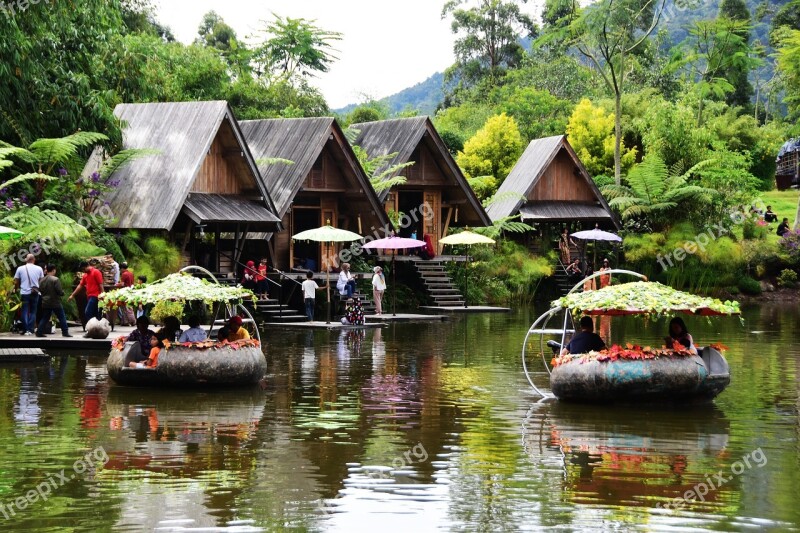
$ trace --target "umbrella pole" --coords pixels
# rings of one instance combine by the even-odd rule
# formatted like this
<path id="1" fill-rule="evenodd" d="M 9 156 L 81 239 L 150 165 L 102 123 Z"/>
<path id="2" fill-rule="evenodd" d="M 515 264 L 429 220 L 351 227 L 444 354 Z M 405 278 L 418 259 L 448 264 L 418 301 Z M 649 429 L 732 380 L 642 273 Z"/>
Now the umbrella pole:
<path id="1" fill-rule="evenodd" d="M 468 298 L 468 270 L 470 258 L 468 252 L 465 258 L 466 259 L 465 266 L 465 286 L 464 303 L 464 307 L 467 308 L 468 306 L 467 300 Z"/>
<path id="2" fill-rule="evenodd" d="M 393 316 L 397 317 L 396 316 L 396 286 L 397 288 L 396 279 L 396 275 L 395 260 L 396 250 L 393 251 L 392 260 L 393 286 Z"/>
<path id="3" fill-rule="evenodd" d="M 330 293 L 330 275 L 329 277 L 330 269 L 329 265 L 326 270 L 326 282 L 327 302 L 326 307 L 327 305 L 327 320 L 326 324 L 330 324 L 331 322 Z"/>

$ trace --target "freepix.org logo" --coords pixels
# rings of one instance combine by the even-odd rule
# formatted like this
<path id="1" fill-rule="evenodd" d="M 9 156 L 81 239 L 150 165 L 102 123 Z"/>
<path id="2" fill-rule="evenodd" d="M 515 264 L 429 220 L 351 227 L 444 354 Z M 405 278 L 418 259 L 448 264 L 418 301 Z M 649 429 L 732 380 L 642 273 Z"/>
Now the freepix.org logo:
<path id="1" fill-rule="evenodd" d="M 22 13 L 32 6 L 41 3 L 50 3 L 54 0 L 11 0 L 4 2 L 0 0 L 0 12 L 3 12 L 8 18 L 12 18 L 18 14 Z"/>

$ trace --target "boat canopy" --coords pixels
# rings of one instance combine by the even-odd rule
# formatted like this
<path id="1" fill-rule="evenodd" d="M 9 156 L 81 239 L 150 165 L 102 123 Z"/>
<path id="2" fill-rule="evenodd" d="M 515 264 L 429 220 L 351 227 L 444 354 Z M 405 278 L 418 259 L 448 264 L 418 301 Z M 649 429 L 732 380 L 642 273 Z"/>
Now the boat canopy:
<path id="1" fill-rule="evenodd" d="M 680 312 L 690 314 L 706 316 L 734 315 L 740 313 L 739 303 L 734 301 L 722 301 L 713 298 L 703 297 L 680 291 L 656 282 L 639 281 L 608 286 L 594 291 L 571 293 L 553 302 L 552 308 L 566 308 L 577 314 L 614 316 L 629 315 L 660 315 Z"/>
<path id="2" fill-rule="evenodd" d="M 231 287 L 213 283 L 191 275 L 182 273 L 176 273 L 167 276 L 150 284 L 138 287 L 134 286 L 117 289 L 107 292 L 100 297 L 100 307 L 114 307 L 120 304 L 124 304 L 132 306 L 155 304 L 162 301 L 175 301 L 179 302 L 202 301 L 207 304 L 218 303 L 239 303 L 247 299 L 255 300 L 255 296 L 252 291 L 239 286 Z"/>

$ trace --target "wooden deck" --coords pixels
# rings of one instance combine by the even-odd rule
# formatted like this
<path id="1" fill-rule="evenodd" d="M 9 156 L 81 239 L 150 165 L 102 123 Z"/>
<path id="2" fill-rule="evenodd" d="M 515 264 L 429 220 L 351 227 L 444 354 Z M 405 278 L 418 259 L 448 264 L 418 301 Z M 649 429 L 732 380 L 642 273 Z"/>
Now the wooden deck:
<path id="1" fill-rule="evenodd" d="M 135 328 L 131 327 L 116 326 L 106 339 L 89 339 L 83 337 L 84 331 L 80 326 L 70 328 L 71 338 L 66 338 L 61 335 L 60 331 L 43 337 L 28 336 L 12 333 L 0 333 L 0 349 L 23 349 L 86 350 L 109 351 L 113 340 L 122 335 L 129 335 Z"/>
<path id="2" fill-rule="evenodd" d="M 383 327 L 387 325 L 385 322 L 370 322 L 360 326 L 352 325 L 346 325 L 333 319 L 329 324 L 323 321 L 299 322 L 284 322 L 264 323 L 261 325 L 268 327 L 279 327 L 293 329 L 314 329 L 337 330 L 347 330 L 370 329 Z"/>
<path id="3" fill-rule="evenodd" d="M 0 364 L 7 363 L 32 362 L 49 362 L 49 356 L 41 348 L 5 348 L 0 350 Z"/>
<path id="4" fill-rule="evenodd" d="M 512 310 L 507 307 L 500 307 L 480 305 L 471 305 L 466 307 L 462 306 L 422 306 L 419 308 L 428 311 L 433 311 L 449 313 L 496 313 L 509 312 Z"/>

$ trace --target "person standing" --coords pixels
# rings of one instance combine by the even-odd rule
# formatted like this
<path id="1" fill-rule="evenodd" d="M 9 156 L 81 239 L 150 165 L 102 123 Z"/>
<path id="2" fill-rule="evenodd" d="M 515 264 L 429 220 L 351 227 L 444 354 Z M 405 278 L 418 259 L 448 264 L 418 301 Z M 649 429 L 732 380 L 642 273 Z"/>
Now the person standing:
<path id="1" fill-rule="evenodd" d="M 35 264 L 35 256 L 32 254 L 27 254 L 25 264 L 17 268 L 14 277 L 15 288 L 19 289 L 22 303 L 21 311 L 23 326 L 25 330 L 23 335 L 34 335 L 34 330 L 36 326 L 36 315 L 40 293 L 39 284 L 44 275 L 42 268 Z"/>
<path id="2" fill-rule="evenodd" d="M 113 285 L 116 286 L 120 283 L 120 266 L 115 260 L 112 254 L 108 253 L 106 256 L 111 263 L 112 274 L 113 278 Z"/>
<path id="3" fill-rule="evenodd" d="M 373 298 L 376 310 L 376 315 L 382 315 L 382 300 L 386 287 L 385 277 L 381 266 L 376 266 L 373 270 L 374 274 L 372 279 L 373 293 Z"/>
<path id="4" fill-rule="evenodd" d="M 266 258 L 262 258 L 257 269 L 256 280 L 256 292 L 263 301 L 269 298 L 268 291 L 268 284 L 267 277 L 268 267 Z"/>
<path id="5" fill-rule="evenodd" d="M 570 246 L 577 246 L 573 240 L 569 235 L 567 227 L 564 227 L 562 232 L 559 238 L 559 248 L 561 256 L 561 260 L 564 265 L 569 265 L 571 262 L 571 255 Z"/>
<path id="6" fill-rule="evenodd" d="M 84 261 L 80 263 L 79 268 L 84 274 L 79 284 L 68 298 L 71 301 L 81 288 L 85 288 L 87 300 L 84 316 L 87 322 L 92 318 L 96 318 L 100 320 L 101 316 L 98 305 L 99 295 L 103 293 L 103 278 L 102 273 L 87 262 Z"/>
<path id="7" fill-rule="evenodd" d="M 313 321 L 316 302 L 315 298 L 317 290 L 321 290 L 327 288 L 327 285 L 320 287 L 317 284 L 313 279 L 314 273 L 309 270 L 306 274 L 306 280 L 301 283 L 304 296 L 305 311 L 308 321 Z"/>
<path id="8" fill-rule="evenodd" d="M 604 274 L 599 277 L 600 283 L 600 289 L 605 288 L 611 284 L 611 274 Z M 600 268 L 600 272 L 605 272 L 611 270 L 609 260 L 604 258 L 602 267 Z"/>
<path id="9" fill-rule="evenodd" d="M 37 337 L 44 337 L 45 327 L 54 313 L 58 319 L 63 337 L 72 337 L 69 331 L 65 314 L 61 301 L 61 299 L 65 294 L 60 281 L 56 274 L 56 266 L 51 264 L 46 266 L 46 274 L 40 284 L 40 291 L 42 299 L 42 316 L 39 322 L 36 334 Z"/>

